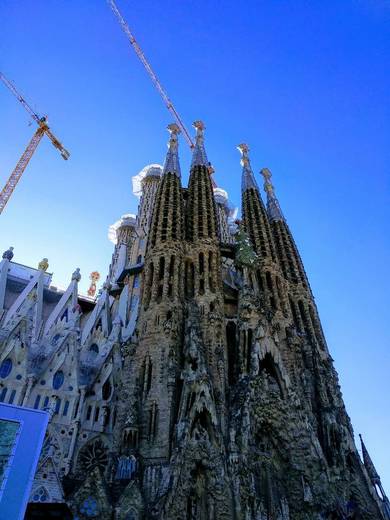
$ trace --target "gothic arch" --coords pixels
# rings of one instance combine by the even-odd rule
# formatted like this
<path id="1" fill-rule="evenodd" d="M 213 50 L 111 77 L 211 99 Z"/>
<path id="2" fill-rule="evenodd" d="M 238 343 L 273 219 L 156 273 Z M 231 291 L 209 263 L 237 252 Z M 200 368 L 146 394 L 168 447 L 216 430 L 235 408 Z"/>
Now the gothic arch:
<path id="1" fill-rule="evenodd" d="M 276 371 L 283 394 L 285 395 L 290 385 L 290 379 L 288 374 L 284 366 L 280 353 L 273 340 L 268 339 L 262 340 L 256 342 L 254 348 L 254 355 L 258 355 L 259 365 L 267 355 L 271 357 L 273 363 Z"/>

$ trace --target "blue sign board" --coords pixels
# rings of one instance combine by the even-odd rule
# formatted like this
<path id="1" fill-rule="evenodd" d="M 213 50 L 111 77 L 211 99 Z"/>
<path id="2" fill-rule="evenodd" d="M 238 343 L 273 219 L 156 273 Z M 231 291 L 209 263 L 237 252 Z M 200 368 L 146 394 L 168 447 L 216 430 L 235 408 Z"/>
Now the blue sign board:
<path id="1" fill-rule="evenodd" d="M 49 418 L 49 414 L 45 411 L 32 409 L 0 403 L 0 520 L 23 520 L 27 505 Z"/>

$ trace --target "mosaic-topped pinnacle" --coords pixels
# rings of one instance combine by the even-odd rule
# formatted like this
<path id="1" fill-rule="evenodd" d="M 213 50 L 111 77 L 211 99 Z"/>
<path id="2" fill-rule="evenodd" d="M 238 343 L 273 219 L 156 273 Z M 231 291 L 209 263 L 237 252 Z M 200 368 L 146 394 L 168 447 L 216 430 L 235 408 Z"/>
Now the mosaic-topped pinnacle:
<path id="1" fill-rule="evenodd" d="M 168 143 L 168 150 L 165 161 L 163 169 L 163 175 L 168 173 L 172 173 L 179 177 L 181 176 L 181 172 L 180 167 L 178 155 L 178 136 L 181 132 L 179 127 L 176 123 L 172 123 L 167 126 L 167 131 L 171 134 Z"/>
<path id="2" fill-rule="evenodd" d="M 204 166 L 208 168 L 210 173 L 214 171 L 211 166 L 208 160 L 204 145 L 204 134 L 205 126 L 203 122 L 198 120 L 193 123 L 193 126 L 196 130 L 195 145 L 193 149 L 193 153 L 191 165 L 191 168 L 195 166 Z"/>
<path id="3" fill-rule="evenodd" d="M 249 189 L 253 188 L 259 191 L 250 163 L 249 156 L 249 146 L 244 143 L 240 143 L 237 147 L 241 154 L 241 158 L 240 163 L 243 169 L 242 172 L 242 191 L 244 192 Z"/>
<path id="4" fill-rule="evenodd" d="M 176 136 L 180 134 L 181 132 L 180 128 L 179 127 L 176 123 L 170 123 L 167 127 L 168 132 L 171 134 L 171 139 L 172 137 L 172 135 L 176 135 Z"/>
<path id="5" fill-rule="evenodd" d="M 242 166 L 246 165 L 249 160 L 248 154 L 249 152 L 249 147 L 246 143 L 242 143 L 238 145 L 237 148 L 240 152 L 242 155 L 241 164 Z"/>
<path id="6" fill-rule="evenodd" d="M 284 220 L 284 219 L 279 203 L 277 199 L 274 191 L 274 187 L 270 179 L 271 179 L 272 175 L 271 171 L 267 168 L 262 168 L 260 172 L 264 179 L 264 189 L 267 194 L 267 206 L 269 217 L 270 219 L 275 221 L 278 220 Z"/>

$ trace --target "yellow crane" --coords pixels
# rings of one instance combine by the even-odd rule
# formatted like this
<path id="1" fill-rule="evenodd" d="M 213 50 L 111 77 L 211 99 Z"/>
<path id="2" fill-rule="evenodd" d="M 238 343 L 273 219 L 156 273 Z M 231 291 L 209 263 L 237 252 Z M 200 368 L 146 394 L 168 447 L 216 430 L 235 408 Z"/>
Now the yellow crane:
<path id="1" fill-rule="evenodd" d="M 0 72 L 0 79 L 24 107 L 38 126 L 38 127 L 23 153 L 0 194 L 0 214 L 1 214 L 10 198 L 26 167 L 36 149 L 44 134 L 48 136 L 55 148 L 58 149 L 63 159 L 67 160 L 70 154 L 63 146 L 59 140 L 54 136 L 49 127 L 47 117 L 40 117 L 19 93 L 13 84 Z"/>

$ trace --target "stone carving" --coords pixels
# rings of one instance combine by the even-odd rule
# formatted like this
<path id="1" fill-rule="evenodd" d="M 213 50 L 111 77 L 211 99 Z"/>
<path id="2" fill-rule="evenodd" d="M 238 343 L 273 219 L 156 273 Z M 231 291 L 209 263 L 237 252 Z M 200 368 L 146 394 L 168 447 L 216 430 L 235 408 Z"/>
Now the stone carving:
<path id="1" fill-rule="evenodd" d="M 47 258 L 43 258 L 39 263 L 38 265 L 38 269 L 43 271 L 46 272 L 49 266 L 48 260 Z"/>
<path id="2" fill-rule="evenodd" d="M 365 447 L 363 466 L 355 447 L 352 428 L 344 406 L 336 373 L 324 340 L 316 306 L 295 242 L 282 214 L 267 169 L 263 170 L 267 195 L 267 208 L 263 202 L 249 160 L 249 146 L 242 144 L 242 219 L 238 229 L 228 220 L 235 218 L 225 205 L 228 195 L 215 191 L 210 176 L 212 169 L 205 151 L 204 124 L 198 121 L 188 189 L 181 187 L 177 124 L 169 126 L 171 134 L 164 168 L 148 167 L 135 184 L 140 201 L 138 217 L 126 216 L 115 229 L 115 249 L 104 286 L 96 296 L 100 273 L 91 272 L 88 298 L 76 294 L 81 271 L 77 268 L 65 293 L 50 287 L 50 274 L 43 276 L 34 269 L 7 263 L 13 256 L 12 247 L 4 253 L 0 283 L 0 401 L 50 411 L 49 433 L 41 457 L 55 463 L 46 482 L 62 482 L 64 499 L 74 518 L 115 520 L 334 520 L 338 518 L 388 520 L 386 498 L 377 473 Z M 36 480 L 33 489 L 39 500 L 45 498 L 55 508 L 54 493 Z M 38 265 L 41 272 L 49 269 L 46 258 Z"/>
<path id="3" fill-rule="evenodd" d="M 14 255 L 13 251 L 14 249 L 15 248 L 11 246 L 10 248 L 3 253 L 2 258 L 11 261 Z"/>

